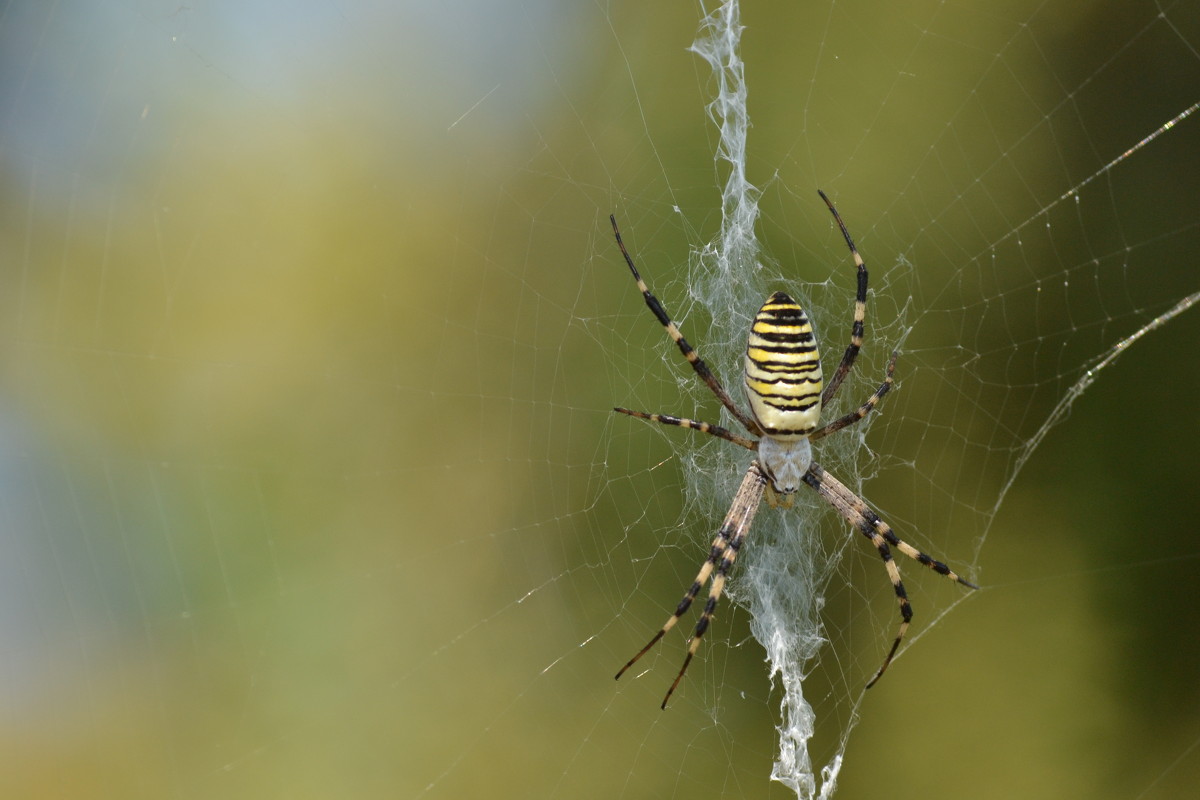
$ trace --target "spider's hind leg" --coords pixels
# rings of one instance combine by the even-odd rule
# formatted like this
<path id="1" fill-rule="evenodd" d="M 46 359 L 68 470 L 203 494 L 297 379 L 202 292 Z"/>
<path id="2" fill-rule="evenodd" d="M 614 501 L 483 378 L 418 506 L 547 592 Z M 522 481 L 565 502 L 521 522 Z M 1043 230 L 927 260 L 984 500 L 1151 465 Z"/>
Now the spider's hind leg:
<path id="1" fill-rule="evenodd" d="M 696 373 L 729 412 L 753 435 L 761 435 L 762 431 L 757 423 L 737 406 L 725 388 L 692 346 L 688 343 L 659 300 L 650 290 L 640 274 L 623 241 L 614 215 L 610 215 L 610 220 L 615 239 L 631 273 L 634 278 L 647 306 L 658 320 Z"/>

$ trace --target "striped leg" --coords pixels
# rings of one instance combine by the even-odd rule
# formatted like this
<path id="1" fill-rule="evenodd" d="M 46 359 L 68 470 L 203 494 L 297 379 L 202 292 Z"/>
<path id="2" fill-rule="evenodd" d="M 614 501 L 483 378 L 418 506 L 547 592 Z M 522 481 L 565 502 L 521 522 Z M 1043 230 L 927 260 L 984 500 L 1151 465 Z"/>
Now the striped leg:
<path id="1" fill-rule="evenodd" d="M 836 432 L 862 419 L 869 414 L 891 388 L 893 384 L 895 367 L 898 357 L 898 351 L 894 351 L 887 366 L 885 379 L 872 396 L 857 409 L 842 417 L 827 424 L 810 435 L 809 440 L 814 441 Z"/>
<path id="2" fill-rule="evenodd" d="M 868 275 L 864 262 L 857 250 L 847 228 L 833 204 L 823 192 L 818 190 L 819 195 L 829 208 L 835 219 L 851 252 L 857 268 L 857 288 L 851 340 L 837 369 L 825 387 L 822 396 L 822 405 L 827 406 L 834 397 L 853 365 L 859 353 L 864 339 Z"/>
<path id="3" fill-rule="evenodd" d="M 731 397 L 715 375 L 685 339 L 660 302 L 651 292 L 639 273 L 623 242 L 614 215 L 610 215 L 610 220 L 617 243 L 647 305 L 698 375 L 720 401 L 747 430 L 756 436 L 762 433 L 757 423 L 738 408 Z"/>
<path id="4" fill-rule="evenodd" d="M 835 478 L 814 462 L 804 477 L 804 481 L 821 495 L 844 518 L 863 533 L 875 546 L 884 562 L 899 604 L 902 621 L 888 654 L 866 688 L 873 687 L 890 664 L 910 624 L 913 613 L 896 564 L 892 556 L 890 546 L 939 573 L 971 589 L 980 587 L 963 579 L 943 564 L 896 537 L 890 527 L 859 498 Z"/>
<path id="5" fill-rule="evenodd" d="M 726 581 L 760 504 L 767 479 L 757 462 L 752 462 L 734 498 L 730 509 L 712 545 L 710 554 L 674 613 L 644 647 L 619 670 L 615 677 L 618 679 L 656 644 L 678 621 L 687 611 L 705 583 L 712 577 L 709 595 L 690 642 L 684 662 L 663 700 L 661 707 L 665 710 L 668 701 L 680 682 L 698 649 L 711 620 Z"/>
<path id="6" fill-rule="evenodd" d="M 731 442 L 752 451 L 757 450 L 757 442 L 733 433 L 726 428 L 695 420 L 664 414 L 654 414 L 632 410 L 616 406 L 613 410 L 620 413 L 654 422 L 696 430 Z"/>

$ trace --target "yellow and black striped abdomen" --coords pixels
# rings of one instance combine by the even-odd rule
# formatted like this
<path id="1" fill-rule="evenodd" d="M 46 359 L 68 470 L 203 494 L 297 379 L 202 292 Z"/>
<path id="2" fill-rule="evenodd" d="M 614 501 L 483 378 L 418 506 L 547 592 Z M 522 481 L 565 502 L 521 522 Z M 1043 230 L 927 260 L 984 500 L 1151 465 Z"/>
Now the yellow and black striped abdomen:
<path id="1" fill-rule="evenodd" d="M 821 396 L 823 380 L 817 343 L 809 320 L 803 309 L 785 293 L 777 292 L 768 299 L 755 316 L 750 333 L 745 362 L 745 381 L 749 402 L 754 416 L 766 435 L 780 439 L 799 438 L 807 435 L 817 427 L 821 410 Z"/>

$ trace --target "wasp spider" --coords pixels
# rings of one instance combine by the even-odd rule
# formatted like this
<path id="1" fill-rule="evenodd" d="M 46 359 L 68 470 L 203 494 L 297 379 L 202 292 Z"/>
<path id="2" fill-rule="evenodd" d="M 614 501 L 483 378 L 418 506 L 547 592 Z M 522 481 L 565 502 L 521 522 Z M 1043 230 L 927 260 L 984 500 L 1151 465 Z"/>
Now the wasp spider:
<path id="1" fill-rule="evenodd" d="M 769 505 L 788 508 L 801 483 L 807 484 L 874 544 L 884 562 L 897 599 L 902 621 L 885 659 L 867 685 L 868 689 L 883 675 L 901 643 L 913 615 L 892 548 L 968 588 L 978 589 L 944 564 L 904 542 L 867 504 L 812 459 L 811 443 L 865 418 L 891 388 L 898 352 L 891 355 L 883 383 L 858 409 L 819 427 L 821 408 L 832 400 L 854 364 L 863 342 L 868 277 L 866 267 L 839 213 L 823 192 L 819 192 L 841 231 L 857 267 L 857 290 L 850 342 L 829 382 L 824 384 L 817 342 L 805 311 L 785 292 L 776 292 L 764 303 L 753 320 L 744 362 L 744 382 L 751 413 L 744 413 L 682 334 L 644 282 L 624 244 L 614 216 L 609 216 L 617 244 L 648 306 L 700 378 L 754 439 L 744 437 L 717 425 L 674 416 L 615 408 L 618 413 L 710 434 L 756 452 L 699 573 L 666 623 L 616 675 L 618 679 L 659 641 L 687 611 L 706 583 L 710 583 L 708 594 L 681 667 L 664 698 L 664 709 L 700 646 L 739 551 L 744 542 L 765 491 Z"/>

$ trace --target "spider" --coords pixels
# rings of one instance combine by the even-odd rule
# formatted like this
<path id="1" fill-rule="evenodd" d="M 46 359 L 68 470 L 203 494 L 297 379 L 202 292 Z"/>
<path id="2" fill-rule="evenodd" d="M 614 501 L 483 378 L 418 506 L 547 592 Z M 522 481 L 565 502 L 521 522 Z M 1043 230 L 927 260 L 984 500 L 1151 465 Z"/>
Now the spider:
<path id="1" fill-rule="evenodd" d="M 711 578 L 708 596 L 689 643 L 683 663 L 660 706 L 664 710 L 700 646 L 739 551 L 745 541 L 764 493 L 770 506 L 788 508 L 802 482 L 814 490 L 848 522 L 870 540 L 882 558 L 897 599 L 902 621 L 885 659 L 865 688 L 873 686 L 889 666 L 910 624 L 913 613 L 891 547 L 969 589 L 979 589 L 940 562 L 903 541 L 867 504 L 813 460 L 810 444 L 865 418 L 891 388 L 898 352 L 891 353 L 884 381 L 858 409 L 819 427 L 821 407 L 830 403 L 854 364 L 863 344 L 868 277 L 866 266 L 836 208 L 822 191 L 817 191 L 839 226 L 857 268 L 857 289 L 850 342 L 832 378 L 824 385 L 817 342 L 805 311 L 785 292 L 776 292 L 761 306 L 752 323 L 742 372 L 751 413 L 744 413 L 683 335 L 641 277 L 622 240 L 615 216 L 609 216 L 616 241 L 647 305 L 699 377 L 727 409 L 755 439 L 744 437 L 720 426 L 676 416 L 615 408 L 616 412 L 662 424 L 697 430 L 756 452 L 699 573 L 666 623 L 616 674 L 617 680 L 635 664 L 676 624 Z"/>

